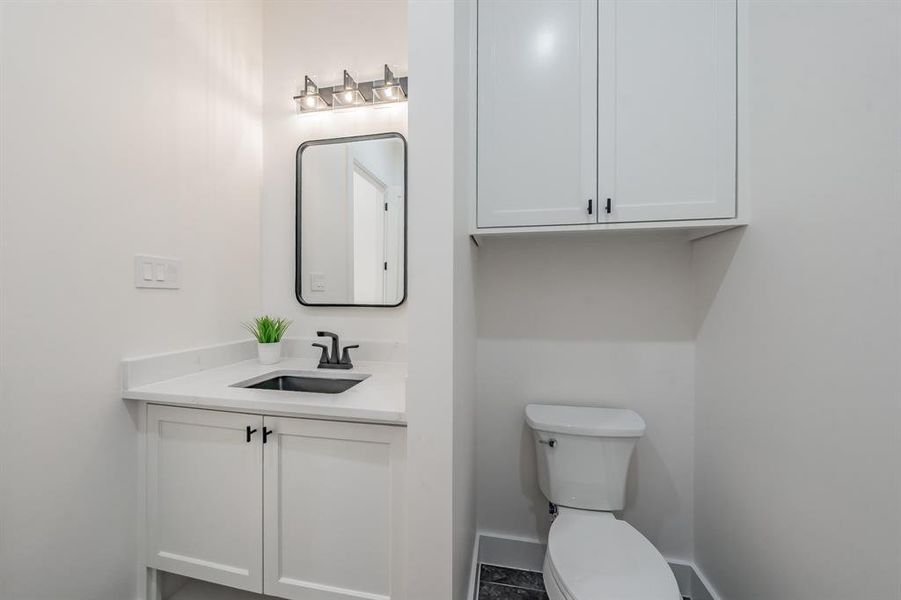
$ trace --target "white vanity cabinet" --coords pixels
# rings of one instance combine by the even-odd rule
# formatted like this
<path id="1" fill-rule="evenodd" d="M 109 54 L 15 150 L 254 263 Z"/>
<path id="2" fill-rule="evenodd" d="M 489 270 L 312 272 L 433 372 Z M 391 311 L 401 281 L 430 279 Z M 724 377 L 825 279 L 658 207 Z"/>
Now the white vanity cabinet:
<path id="1" fill-rule="evenodd" d="M 260 432 L 263 426 L 262 416 L 153 405 L 147 405 L 147 440 L 146 537 L 148 566 L 177 574 L 256 592 L 262 592 L 262 580 L 263 456 Z M 246 442 L 248 426 L 254 431 L 250 442 Z"/>
<path id="2" fill-rule="evenodd" d="M 299 600 L 402 599 L 402 554 L 404 497 L 405 427 L 266 416 L 166 406 L 150 405 L 147 414 L 147 567 L 273 596 Z"/>
<path id="3" fill-rule="evenodd" d="M 478 186 L 475 232 L 501 228 L 542 228 L 581 225 L 575 229 L 639 228 L 636 223 L 659 228 L 662 222 L 736 219 L 736 106 L 737 0 L 532 0 L 478 0 Z"/>
<path id="4" fill-rule="evenodd" d="M 402 577 L 403 503 L 404 427 L 266 417 L 264 425 L 273 431 L 264 450 L 264 589 L 266 594 L 298 600 L 388 599 L 401 597 Z"/>

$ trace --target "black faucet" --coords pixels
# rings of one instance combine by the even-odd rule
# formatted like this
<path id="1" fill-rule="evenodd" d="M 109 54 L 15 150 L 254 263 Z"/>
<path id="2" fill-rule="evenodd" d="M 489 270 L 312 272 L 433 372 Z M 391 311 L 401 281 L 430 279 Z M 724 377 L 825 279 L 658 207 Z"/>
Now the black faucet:
<path id="1" fill-rule="evenodd" d="M 318 343 L 314 343 L 311 345 L 321 349 L 321 353 L 318 368 L 339 369 L 352 369 L 353 365 L 350 358 L 349 350 L 360 347 L 358 344 L 344 347 L 343 352 L 339 360 L 339 336 L 335 333 L 324 331 L 317 331 L 317 337 L 331 337 L 331 353 L 326 345 Z"/>

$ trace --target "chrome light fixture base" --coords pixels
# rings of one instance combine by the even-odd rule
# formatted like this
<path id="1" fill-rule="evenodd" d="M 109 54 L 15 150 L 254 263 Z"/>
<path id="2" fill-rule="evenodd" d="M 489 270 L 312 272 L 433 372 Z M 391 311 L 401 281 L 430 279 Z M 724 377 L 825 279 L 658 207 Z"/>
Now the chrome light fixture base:
<path id="1" fill-rule="evenodd" d="M 332 108 L 331 103 L 324 98 L 319 88 L 309 76 L 305 76 L 305 82 L 304 89 L 299 95 L 294 97 L 295 102 L 301 112 L 313 112 L 325 110 Z"/>
<path id="2" fill-rule="evenodd" d="M 406 100 L 406 77 L 402 86 L 400 78 L 396 78 L 394 74 L 386 63 L 384 67 L 384 79 L 379 82 L 373 82 L 373 103 L 379 103 L 400 102 Z"/>
<path id="3" fill-rule="evenodd" d="M 316 112 L 370 105 L 380 105 L 406 101 L 408 93 L 407 88 L 408 77 L 396 77 L 389 67 L 384 65 L 384 79 L 362 82 L 357 82 L 348 71 L 344 69 L 343 84 L 330 87 L 319 87 L 310 76 L 305 76 L 304 90 L 293 98 L 300 113 Z"/>

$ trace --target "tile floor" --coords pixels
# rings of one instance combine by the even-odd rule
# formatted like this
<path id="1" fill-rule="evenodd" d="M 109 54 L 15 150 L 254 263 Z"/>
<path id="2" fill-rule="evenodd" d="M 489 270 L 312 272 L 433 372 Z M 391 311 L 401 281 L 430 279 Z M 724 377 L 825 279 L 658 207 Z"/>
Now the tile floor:
<path id="1" fill-rule="evenodd" d="M 482 564 L 479 571 L 478 600 L 549 600 L 544 587 L 542 573 L 514 569 Z"/>
<path id="2" fill-rule="evenodd" d="M 481 564 L 479 572 L 478 592 L 478 600 L 548 600 L 548 596 L 545 590 L 542 573 L 515 569 L 491 565 Z M 690 600 L 688 597 L 683 600 Z"/>

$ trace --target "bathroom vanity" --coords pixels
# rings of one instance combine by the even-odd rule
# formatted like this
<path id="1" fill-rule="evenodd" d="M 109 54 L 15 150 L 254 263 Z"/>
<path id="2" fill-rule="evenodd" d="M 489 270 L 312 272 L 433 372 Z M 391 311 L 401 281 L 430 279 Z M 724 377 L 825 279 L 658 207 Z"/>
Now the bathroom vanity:
<path id="1" fill-rule="evenodd" d="M 324 344 L 318 363 L 307 340 L 290 340 L 289 358 L 276 365 L 264 365 L 254 359 L 256 344 L 247 342 L 128 361 L 124 364 L 123 398 L 143 403 L 136 409 L 142 441 L 142 573 L 146 573 L 146 595 L 149 600 L 161 599 L 161 572 L 277 597 L 298 600 L 398 600 L 404 597 L 405 448 L 406 438 L 405 403 L 406 368 L 404 362 L 390 362 L 393 348 L 368 341 L 357 362 L 357 344 L 345 346 L 340 356 L 337 334 L 317 332 L 332 339 L 331 352 Z M 406 300 L 406 141 L 399 132 L 305 141 L 296 152 L 296 245 L 295 294 L 299 304 L 321 308 L 338 306 L 397 307 Z"/>
<path id="2" fill-rule="evenodd" d="M 159 570 L 276 597 L 302 600 L 403 599 L 403 530 L 406 427 L 404 409 L 405 366 L 400 363 L 361 362 L 349 372 L 319 372 L 313 359 L 293 358 L 271 367 L 247 360 L 159 381 L 129 385 L 129 379 L 143 379 L 147 369 L 137 361 L 126 365 L 124 398 L 142 403 L 137 408 L 142 437 L 144 562 L 149 599 L 159 598 Z M 350 388 L 336 393 L 315 393 L 266 389 L 267 381 L 290 376 L 352 383 Z"/>

